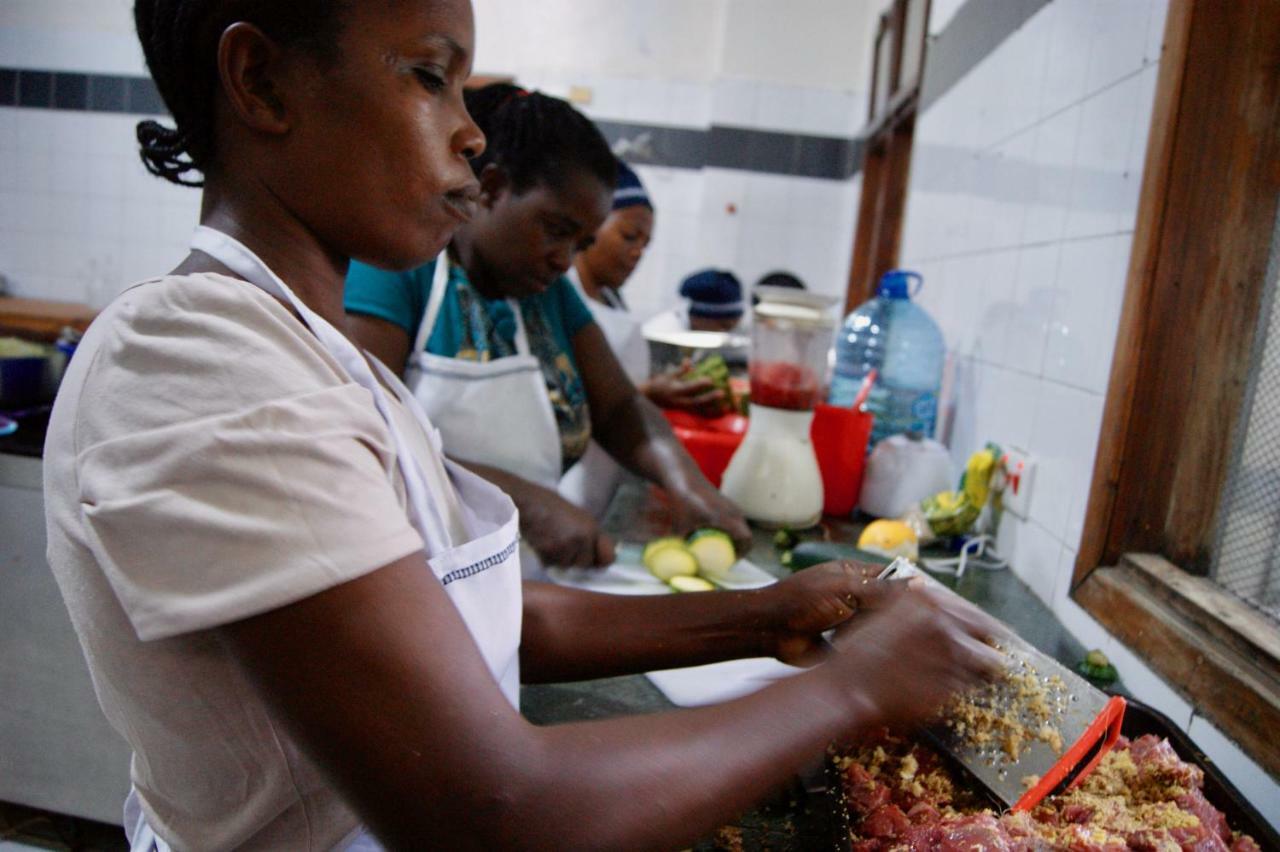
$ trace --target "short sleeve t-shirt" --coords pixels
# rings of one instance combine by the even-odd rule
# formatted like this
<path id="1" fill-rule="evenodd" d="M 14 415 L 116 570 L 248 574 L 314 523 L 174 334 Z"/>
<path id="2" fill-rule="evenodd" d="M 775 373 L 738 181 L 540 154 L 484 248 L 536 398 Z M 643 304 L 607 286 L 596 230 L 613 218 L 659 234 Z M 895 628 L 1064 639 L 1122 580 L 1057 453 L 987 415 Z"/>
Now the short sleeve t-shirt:
<path id="1" fill-rule="evenodd" d="M 49 426 L 44 465 L 49 559 L 83 648 L 106 717 L 134 748 L 131 777 L 150 825 L 175 848 L 330 849 L 358 827 L 356 817 L 289 736 L 209 629 L 278 608 L 366 574 L 425 547 L 410 521 L 393 441 L 367 390 L 357 384 L 288 309 L 250 284 L 220 275 L 200 274 L 147 281 L 123 293 L 91 326 L 67 370 Z M 465 531 L 456 493 L 429 435 L 394 399 L 392 415 L 422 467 L 456 545 Z"/>
<path id="2" fill-rule="evenodd" d="M 531 351 L 540 363 L 560 435 L 563 466 L 566 470 L 584 454 L 590 438 L 590 421 L 585 391 L 571 341 L 594 318 L 568 279 L 562 276 L 544 292 L 518 300 Z M 504 299 L 485 299 L 471 286 L 465 271 L 457 264 L 450 265 L 446 292 L 434 327 L 427 336 L 426 351 L 439 356 L 484 362 L 514 354 L 517 327 L 510 303 Z M 345 304 L 347 311 L 379 318 L 403 328 L 412 340 L 416 340 L 433 284 L 436 261 L 406 272 L 389 272 L 356 262 L 351 263 L 346 283 Z"/>

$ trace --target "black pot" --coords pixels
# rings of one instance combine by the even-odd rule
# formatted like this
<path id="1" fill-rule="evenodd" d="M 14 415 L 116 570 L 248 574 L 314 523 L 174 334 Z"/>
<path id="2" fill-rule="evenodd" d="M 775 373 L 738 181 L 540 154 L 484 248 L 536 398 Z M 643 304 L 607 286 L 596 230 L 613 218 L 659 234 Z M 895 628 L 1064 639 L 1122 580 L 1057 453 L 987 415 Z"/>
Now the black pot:
<path id="1" fill-rule="evenodd" d="M 54 355 L 50 353 L 42 356 L 0 358 L 0 412 L 18 410 L 46 404 L 52 401 L 56 393 L 59 371 Z"/>

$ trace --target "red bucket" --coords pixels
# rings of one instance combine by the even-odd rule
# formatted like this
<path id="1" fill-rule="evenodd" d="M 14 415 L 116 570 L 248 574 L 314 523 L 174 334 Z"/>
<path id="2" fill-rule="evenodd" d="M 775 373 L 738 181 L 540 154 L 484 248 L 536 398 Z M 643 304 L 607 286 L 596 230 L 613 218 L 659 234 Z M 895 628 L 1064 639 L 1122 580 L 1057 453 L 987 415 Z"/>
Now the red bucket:
<path id="1" fill-rule="evenodd" d="M 835 516 L 848 516 L 856 506 L 862 483 L 866 454 L 874 418 L 869 412 L 824 404 L 817 404 L 811 430 L 811 437 L 824 485 L 824 514 Z"/>
<path id="2" fill-rule="evenodd" d="M 704 476 L 718 489 L 725 469 L 744 437 L 748 423 L 747 417 L 737 414 L 729 414 L 714 418 L 705 418 L 687 412 L 663 409 L 663 413 L 671 425 L 674 433 L 697 464 Z"/>

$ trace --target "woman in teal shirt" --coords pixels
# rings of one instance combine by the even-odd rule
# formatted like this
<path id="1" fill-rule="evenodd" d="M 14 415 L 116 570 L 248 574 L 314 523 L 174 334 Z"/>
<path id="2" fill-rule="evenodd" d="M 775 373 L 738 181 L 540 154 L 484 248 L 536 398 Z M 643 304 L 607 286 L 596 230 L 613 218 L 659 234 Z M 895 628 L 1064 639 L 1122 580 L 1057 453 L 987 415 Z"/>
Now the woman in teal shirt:
<path id="1" fill-rule="evenodd" d="M 351 335 L 405 378 L 442 434 L 444 449 L 504 488 L 520 507 L 523 534 L 545 563 L 568 566 L 605 565 L 612 561 L 613 546 L 591 515 L 561 498 L 554 490 L 558 477 L 579 459 L 593 436 L 617 461 L 667 490 L 677 530 L 708 524 L 728 530 L 742 550 L 750 545 L 750 533 L 740 513 L 704 478 L 657 411 L 638 394 L 565 274 L 576 252 L 586 247 L 609 212 L 617 163 L 597 129 L 566 102 L 501 83 L 468 93 L 466 106 L 487 137 L 486 150 L 471 161 L 480 184 L 474 205 L 459 205 L 458 216 L 468 220 L 436 262 L 402 274 L 353 263 L 347 279 L 346 301 Z"/>

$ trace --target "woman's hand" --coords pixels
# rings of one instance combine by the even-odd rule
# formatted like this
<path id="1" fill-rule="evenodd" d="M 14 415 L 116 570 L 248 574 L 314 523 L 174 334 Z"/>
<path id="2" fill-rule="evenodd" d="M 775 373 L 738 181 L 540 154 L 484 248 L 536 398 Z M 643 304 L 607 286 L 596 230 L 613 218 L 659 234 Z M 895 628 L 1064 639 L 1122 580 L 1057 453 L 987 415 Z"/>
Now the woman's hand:
<path id="1" fill-rule="evenodd" d="M 846 623 L 858 611 L 872 608 L 886 599 L 901 592 L 905 585 L 875 580 L 883 566 L 849 560 L 822 564 L 804 570 L 760 591 L 771 598 L 766 608 L 776 616 L 773 656 L 785 663 L 801 666 L 811 666 L 822 660 L 831 650 L 821 633 Z"/>
<path id="2" fill-rule="evenodd" d="M 689 378 L 678 372 L 666 372 L 653 377 L 642 383 L 639 389 L 650 401 L 661 408 L 689 411 L 704 417 L 713 418 L 724 414 L 728 407 L 728 402 L 724 391 L 705 378 Z"/>
<path id="3" fill-rule="evenodd" d="M 847 683 L 851 701 L 881 723 L 902 727 L 928 721 L 951 696 L 998 676 L 1005 666 L 1005 656 L 989 644 L 1008 632 L 1003 626 L 960 598 L 903 581 L 875 581 L 871 584 L 891 590 L 889 594 L 872 598 L 861 608 L 865 611 L 836 630 L 830 672 Z"/>
<path id="4" fill-rule="evenodd" d="M 521 532 L 546 565 L 564 567 L 603 567 L 612 564 L 615 558 L 615 545 L 611 538 L 605 534 L 593 516 L 553 492 L 547 491 L 540 499 L 526 501 L 521 508 Z"/>
<path id="5" fill-rule="evenodd" d="M 602 567 L 611 564 L 615 558 L 614 542 L 601 529 L 593 516 L 566 500 L 554 491 L 502 470 L 477 463 L 457 460 L 461 464 L 499 487 L 509 495 L 519 511 L 521 533 L 546 565 L 565 567 Z"/>
<path id="6" fill-rule="evenodd" d="M 700 527 L 714 527 L 727 533 L 733 541 L 738 555 L 743 555 L 749 551 L 752 545 L 752 534 L 745 518 L 739 509 L 704 478 L 690 478 L 683 488 L 668 487 L 667 491 L 671 502 L 673 528 L 684 535 Z"/>

